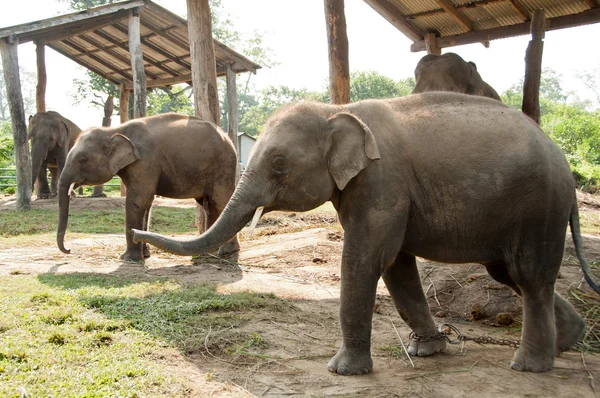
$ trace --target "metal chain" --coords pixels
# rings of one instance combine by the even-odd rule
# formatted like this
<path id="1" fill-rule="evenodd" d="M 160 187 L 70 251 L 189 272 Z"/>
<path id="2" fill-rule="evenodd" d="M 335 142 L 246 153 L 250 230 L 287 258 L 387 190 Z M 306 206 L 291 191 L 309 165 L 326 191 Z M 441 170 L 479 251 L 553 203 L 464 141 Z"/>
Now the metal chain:
<path id="1" fill-rule="evenodd" d="M 493 338 L 488 336 L 472 337 L 464 335 L 454 326 L 450 324 L 441 324 L 438 328 L 439 332 L 436 334 L 428 336 L 421 336 L 413 332 L 410 333 L 409 338 L 418 342 L 425 342 L 437 339 L 445 339 L 450 344 L 459 344 L 464 341 L 472 341 L 481 344 L 492 344 L 508 346 L 514 348 L 518 348 L 520 344 L 520 340 L 511 340 L 499 338 Z M 457 335 L 456 339 L 452 340 L 449 336 L 453 332 Z M 443 331 L 446 327 L 450 331 Z"/>

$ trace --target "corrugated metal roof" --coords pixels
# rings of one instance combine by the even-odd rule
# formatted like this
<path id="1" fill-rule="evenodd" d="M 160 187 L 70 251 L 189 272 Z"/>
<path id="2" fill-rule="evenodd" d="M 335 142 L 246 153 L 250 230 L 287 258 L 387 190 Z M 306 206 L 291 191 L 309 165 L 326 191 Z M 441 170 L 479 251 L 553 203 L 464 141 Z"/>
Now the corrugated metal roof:
<path id="1" fill-rule="evenodd" d="M 133 81 L 129 52 L 128 19 L 132 10 L 137 9 L 140 16 L 141 43 L 148 87 L 174 84 L 178 82 L 191 81 L 190 49 L 189 45 L 187 21 L 149 0 L 130 0 L 111 4 L 44 20 L 0 29 L 0 38 L 14 36 L 20 43 L 34 41 L 44 44 L 116 84 L 129 84 Z M 255 72 L 261 66 L 214 39 L 217 74 L 221 76 L 226 74 L 227 65 L 231 65 L 235 72 Z"/>
<path id="2" fill-rule="evenodd" d="M 600 22 L 600 0 L 363 0 L 414 42 L 411 50 L 416 51 L 425 50 L 424 38 L 429 32 L 436 35 L 439 48 L 528 34 L 531 17 L 535 10 L 543 9 L 547 20 L 546 29 L 553 30 Z"/>

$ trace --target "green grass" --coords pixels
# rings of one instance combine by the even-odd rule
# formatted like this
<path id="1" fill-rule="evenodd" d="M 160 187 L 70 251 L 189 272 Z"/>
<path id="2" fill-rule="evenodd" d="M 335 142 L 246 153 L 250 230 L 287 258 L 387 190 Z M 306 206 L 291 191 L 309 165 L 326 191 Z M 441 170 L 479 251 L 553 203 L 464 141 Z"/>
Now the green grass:
<path id="1" fill-rule="evenodd" d="M 77 274 L 46 275 L 36 277 L 27 275 L 0 277 L 0 397 L 17 397 L 23 389 L 30 396 L 92 397 L 109 396 L 149 396 L 158 397 L 189 396 L 191 390 L 184 378 L 173 364 L 182 360 L 180 355 L 210 348 L 211 354 L 232 355 L 248 347 L 267 345 L 261 335 L 241 331 L 237 329 L 259 309 L 271 311 L 292 310 L 291 306 L 273 295 L 248 293 L 220 294 L 211 286 L 188 286 L 164 279 L 133 280 L 106 275 Z M 210 339 L 205 339 L 210 332 Z"/>
<path id="2" fill-rule="evenodd" d="M 58 219 L 57 210 L 31 210 L 26 212 L 8 211 L 2 211 L 0 219 L 0 236 L 7 237 L 22 235 L 31 235 L 51 232 L 56 233 Z M 125 209 L 110 209 L 108 210 L 71 210 L 69 220 L 68 233 L 97 233 L 101 234 L 112 233 L 124 233 Z M 188 208 L 154 207 L 151 214 L 151 229 L 156 232 L 165 234 L 172 233 L 191 233 L 198 230 L 194 224 L 195 208 Z"/>

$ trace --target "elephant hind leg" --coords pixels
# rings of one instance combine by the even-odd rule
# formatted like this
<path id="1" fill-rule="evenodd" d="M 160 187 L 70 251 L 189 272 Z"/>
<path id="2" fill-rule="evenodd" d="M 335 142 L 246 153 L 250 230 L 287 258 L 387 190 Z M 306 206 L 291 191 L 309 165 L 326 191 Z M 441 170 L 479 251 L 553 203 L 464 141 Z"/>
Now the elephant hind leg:
<path id="1" fill-rule="evenodd" d="M 416 335 L 426 337 L 436 335 L 438 332 L 430 312 L 425 295 L 422 288 L 415 257 L 405 252 L 400 252 L 392 264 L 383 274 L 384 281 L 391 295 L 397 310 L 402 318 L 409 326 Z M 443 337 L 426 341 L 411 340 L 408 350 L 409 354 L 415 356 L 428 356 L 445 349 L 446 343 Z"/>
<path id="2" fill-rule="evenodd" d="M 583 338 L 585 331 L 585 322 L 581 316 L 576 312 L 570 303 L 561 297 L 558 293 L 554 293 L 554 311 L 556 334 L 556 355 L 567 350 Z M 520 296 L 522 296 L 521 290 L 509 275 L 505 262 L 500 261 L 495 263 L 484 264 L 491 277 L 497 281 L 506 285 L 512 289 Z"/>

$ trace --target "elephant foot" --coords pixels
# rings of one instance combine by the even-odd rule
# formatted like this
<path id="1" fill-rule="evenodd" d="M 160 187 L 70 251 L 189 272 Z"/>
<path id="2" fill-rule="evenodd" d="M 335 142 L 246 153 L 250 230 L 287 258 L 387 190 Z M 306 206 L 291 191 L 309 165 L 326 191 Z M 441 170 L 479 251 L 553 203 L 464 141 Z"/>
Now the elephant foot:
<path id="1" fill-rule="evenodd" d="M 221 246 L 218 251 L 217 255 L 220 256 L 224 256 L 232 254 L 238 252 L 240 249 L 239 241 L 237 239 L 228 242 Z"/>
<path id="2" fill-rule="evenodd" d="M 510 364 L 511 369 L 521 371 L 525 371 L 537 373 L 549 371 L 553 368 L 554 356 L 554 352 L 550 353 L 536 353 L 521 347 L 516 352 Z"/>
<path id="3" fill-rule="evenodd" d="M 141 250 L 128 250 L 121 254 L 119 258 L 119 259 L 123 261 L 139 262 L 143 263 L 144 262 L 144 258 Z"/>
<path id="4" fill-rule="evenodd" d="M 408 349 L 409 355 L 414 356 L 420 356 L 420 357 L 433 355 L 438 352 L 443 351 L 446 347 L 446 342 L 444 338 L 438 338 L 425 341 L 419 341 L 416 339 L 411 339 Z"/>
<path id="5" fill-rule="evenodd" d="M 145 259 L 151 257 L 151 255 L 148 244 L 144 243 L 143 246 L 143 258 Z"/>
<path id="6" fill-rule="evenodd" d="M 584 319 L 578 314 L 568 302 L 557 295 L 555 295 L 555 307 L 556 343 L 556 354 L 558 355 L 563 352 L 566 351 L 578 342 L 582 340 L 585 334 L 586 327 Z"/>
<path id="7" fill-rule="evenodd" d="M 369 373 L 372 370 L 373 364 L 369 348 L 365 349 L 349 349 L 342 346 L 336 355 L 328 362 L 328 370 L 333 373 L 336 373 L 340 375 L 361 375 Z"/>
<path id="8" fill-rule="evenodd" d="M 38 192 L 37 197 L 37 199 L 49 199 L 53 197 L 51 193 L 52 192 Z M 56 196 L 55 194 L 54 196 Z"/>

